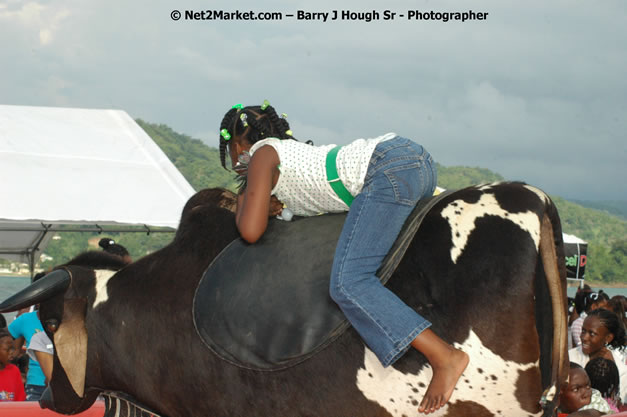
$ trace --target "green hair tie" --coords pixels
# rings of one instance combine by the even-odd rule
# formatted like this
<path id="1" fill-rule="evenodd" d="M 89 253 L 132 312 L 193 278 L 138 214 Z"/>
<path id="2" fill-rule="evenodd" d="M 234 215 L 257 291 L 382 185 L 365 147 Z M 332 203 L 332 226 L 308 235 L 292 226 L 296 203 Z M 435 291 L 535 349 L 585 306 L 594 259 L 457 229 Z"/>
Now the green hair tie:
<path id="1" fill-rule="evenodd" d="M 289 136 L 293 136 L 293 132 L 290 130 L 288 130 L 284 133 Z"/>
<path id="2" fill-rule="evenodd" d="M 232 106 L 232 108 L 236 108 L 240 110 L 244 109 L 243 108 L 243 105 L 241 104 L 236 104 Z"/>
<path id="3" fill-rule="evenodd" d="M 266 109 L 270 104 L 268 100 L 264 100 L 263 104 L 261 106 L 261 111 L 267 110 Z"/>
<path id="4" fill-rule="evenodd" d="M 221 136 L 223 137 L 225 141 L 229 141 L 231 138 L 231 136 L 226 128 L 220 131 Z"/>

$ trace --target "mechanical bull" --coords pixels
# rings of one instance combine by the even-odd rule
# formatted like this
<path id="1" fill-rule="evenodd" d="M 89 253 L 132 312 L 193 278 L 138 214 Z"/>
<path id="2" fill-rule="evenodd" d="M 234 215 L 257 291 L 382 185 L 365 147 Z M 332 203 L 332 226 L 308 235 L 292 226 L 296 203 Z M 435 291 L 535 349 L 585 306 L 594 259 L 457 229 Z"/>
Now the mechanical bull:
<path id="1" fill-rule="evenodd" d="M 239 241 L 232 210 L 233 196 L 225 190 L 203 190 L 191 198 L 184 209 L 179 228 L 171 244 L 122 269 L 66 264 L 0 305 L 0 311 L 9 311 L 40 302 L 40 318 L 55 343 L 53 376 L 42 404 L 63 414 L 74 414 L 89 407 L 101 392 L 121 392 L 163 416 L 417 416 L 417 408 L 432 374 L 425 357 L 412 349 L 391 367 L 383 368 L 353 329 L 345 325 L 302 355 L 275 367 L 250 366 L 210 347 L 199 328 L 197 312 L 192 312 L 199 286 L 212 262 L 231 242 Z M 567 374 L 565 271 L 561 227 L 554 204 L 542 191 L 521 183 L 498 183 L 461 189 L 438 200 L 425 216 L 386 285 L 434 324 L 433 328 L 441 337 L 470 354 L 470 364 L 460 379 L 449 403 L 432 415 L 441 416 L 553 416 L 559 389 Z M 249 278 L 239 272 L 237 263 L 232 263 L 230 281 Z M 268 297 L 252 294 L 246 298 L 253 305 Z M 305 220 L 294 220 L 289 227 Z M 296 274 L 291 281 L 303 279 Z"/>

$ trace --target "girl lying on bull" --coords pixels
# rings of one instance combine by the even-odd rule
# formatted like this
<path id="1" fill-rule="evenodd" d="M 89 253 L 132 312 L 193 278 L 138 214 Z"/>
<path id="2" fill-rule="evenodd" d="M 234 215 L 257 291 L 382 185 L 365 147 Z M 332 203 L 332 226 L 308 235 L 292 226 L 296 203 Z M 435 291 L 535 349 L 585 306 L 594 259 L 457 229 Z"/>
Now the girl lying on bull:
<path id="1" fill-rule="evenodd" d="M 449 399 L 469 360 L 468 355 L 445 342 L 430 329 L 431 324 L 382 285 L 375 274 L 397 237 L 404 223 L 418 200 L 432 195 L 436 182 L 436 169 L 432 158 L 422 146 L 391 133 L 372 139 L 359 139 L 339 148 L 334 145 L 313 146 L 295 140 L 285 117 L 279 117 L 273 107 L 266 101 L 260 106 L 235 105 L 225 114 L 220 127 L 220 158 L 225 169 L 225 155 L 229 153 L 233 168 L 244 181 L 238 197 L 236 224 L 242 238 L 250 243 L 256 242 L 265 232 L 269 217 L 280 214 L 285 204 L 295 215 L 310 216 L 331 212 L 348 212 L 335 252 L 331 278 L 330 295 L 384 366 L 390 366 L 411 347 L 423 353 L 433 368 L 433 378 L 419 406 L 419 412 L 431 413 L 442 407 Z"/>

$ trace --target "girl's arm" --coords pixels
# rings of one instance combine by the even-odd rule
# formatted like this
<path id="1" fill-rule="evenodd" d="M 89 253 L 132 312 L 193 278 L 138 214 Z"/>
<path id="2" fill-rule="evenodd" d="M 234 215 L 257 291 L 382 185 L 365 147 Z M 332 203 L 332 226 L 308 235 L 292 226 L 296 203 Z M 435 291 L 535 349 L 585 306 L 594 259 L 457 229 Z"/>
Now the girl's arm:
<path id="1" fill-rule="evenodd" d="M 247 178 L 247 185 L 242 195 L 238 197 L 238 204 L 236 216 L 236 224 L 242 238 L 250 243 L 256 242 L 263 234 L 267 227 L 274 173 L 279 163 L 278 155 L 273 147 L 265 145 L 258 149 L 254 154 L 249 164 Z"/>
<path id="2" fill-rule="evenodd" d="M 46 386 L 50 382 L 52 373 L 53 365 L 53 355 L 49 353 L 41 351 L 35 351 L 35 355 L 40 366 L 45 376 Z"/>

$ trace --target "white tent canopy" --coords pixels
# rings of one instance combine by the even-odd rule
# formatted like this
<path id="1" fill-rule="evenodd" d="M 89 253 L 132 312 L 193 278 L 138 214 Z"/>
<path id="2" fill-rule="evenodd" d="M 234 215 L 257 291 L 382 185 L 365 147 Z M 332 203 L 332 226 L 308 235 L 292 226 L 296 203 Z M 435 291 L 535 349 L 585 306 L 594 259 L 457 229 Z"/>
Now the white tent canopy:
<path id="1" fill-rule="evenodd" d="M 92 225 L 97 228 L 103 225 L 137 225 L 176 228 L 184 205 L 194 190 L 161 150 L 125 111 L 0 105 L 0 257 L 32 263 L 34 256 L 44 248 L 51 231 L 60 225 Z"/>
<path id="2" fill-rule="evenodd" d="M 564 243 L 581 244 L 586 244 L 589 243 L 580 238 L 576 236 L 564 233 L 563 234 L 563 239 Z"/>

